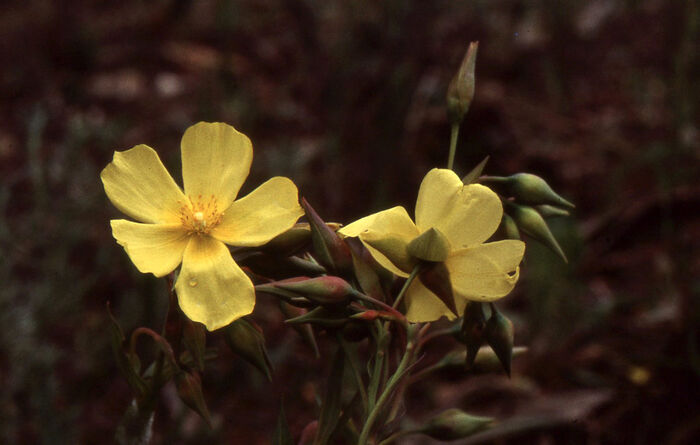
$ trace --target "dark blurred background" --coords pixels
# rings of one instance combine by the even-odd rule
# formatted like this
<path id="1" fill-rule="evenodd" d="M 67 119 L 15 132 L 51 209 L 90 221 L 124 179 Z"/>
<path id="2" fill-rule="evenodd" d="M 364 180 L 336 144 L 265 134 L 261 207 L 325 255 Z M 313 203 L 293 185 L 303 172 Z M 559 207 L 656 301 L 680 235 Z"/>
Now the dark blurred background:
<path id="1" fill-rule="evenodd" d="M 513 377 L 440 374 L 409 393 L 408 417 L 417 422 L 442 409 L 454 407 L 503 419 L 531 417 L 531 426 L 493 444 L 700 444 L 700 341 L 698 337 L 700 274 L 699 104 L 700 100 L 700 7 L 695 0 L 489 1 L 212 0 L 100 1 L 5 0 L 0 12 L 0 443 L 107 444 L 132 396 L 116 368 L 109 344 L 107 300 L 126 332 L 140 325 L 160 328 L 167 301 L 163 281 L 138 273 L 111 236 L 108 220 L 119 215 L 105 197 L 98 174 L 115 152 L 143 142 L 155 148 L 179 183 L 179 140 L 185 128 L 200 120 L 228 122 L 251 137 L 256 153 L 245 193 L 272 175 L 288 175 L 326 220 L 346 222 L 399 203 L 412 210 L 421 178 L 432 167 L 446 165 L 449 130 L 444 107 L 445 90 L 470 41 L 479 40 L 476 98 L 462 127 L 455 170 L 463 174 L 488 154 L 487 174 L 537 173 L 578 206 L 572 218 L 555 221 L 553 227 L 571 261 L 567 265 L 535 242 L 530 241 L 520 285 L 501 305 L 516 324 L 516 343 L 530 346 L 530 352 L 515 362 Z M 282 398 L 295 436 L 317 414 L 314 398 L 328 359 L 318 361 L 284 325 L 272 302 L 260 298 L 254 315 L 263 327 L 277 375 L 272 383 L 227 351 L 203 375 L 204 391 L 215 422 L 211 431 L 178 400 L 172 387 L 165 388 L 156 416 L 154 444 L 267 444 Z M 429 443 L 412 437 L 404 443 Z"/>

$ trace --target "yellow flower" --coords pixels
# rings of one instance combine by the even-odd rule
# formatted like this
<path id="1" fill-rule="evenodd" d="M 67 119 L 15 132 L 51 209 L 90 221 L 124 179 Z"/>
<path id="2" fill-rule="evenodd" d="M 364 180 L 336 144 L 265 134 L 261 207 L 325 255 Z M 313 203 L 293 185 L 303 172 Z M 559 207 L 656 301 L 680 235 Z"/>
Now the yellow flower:
<path id="1" fill-rule="evenodd" d="M 140 272 L 163 276 L 182 265 L 175 287 L 181 309 L 191 319 L 202 323 L 210 330 L 214 330 L 252 312 L 255 302 L 253 283 L 235 262 L 225 244 L 236 246 L 260 246 L 292 227 L 303 212 L 299 205 L 297 188 L 289 178 L 278 177 L 271 178 L 245 197 L 235 200 L 240 188 L 248 175 L 252 161 L 252 144 L 246 136 L 226 124 L 200 122 L 186 130 L 181 141 L 182 169 L 184 192 L 173 180 L 152 148 L 142 144 L 123 152 L 115 152 L 113 160 L 100 174 L 107 196 L 118 209 L 138 222 L 121 219 L 111 221 L 113 236 L 124 249 Z"/>
<path id="2" fill-rule="evenodd" d="M 431 229 L 435 229 L 449 245 L 444 263 L 449 272 L 457 309 L 461 315 L 468 301 L 492 301 L 507 295 L 513 288 L 517 280 L 525 246 L 522 241 L 510 240 L 484 243 L 497 229 L 503 214 L 501 201 L 493 191 L 481 185 L 465 185 L 451 169 L 433 169 L 425 177 L 420 187 L 416 205 L 416 223 L 412 221 L 406 210 L 400 206 L 365 217 L 339 230 L 343 236 L 358 236 L 373 256 L 383 267 L 402 277 L 407 277 L 417 262 L 406 250 L 410 242 Z M 408 319 L 413 322 L 435 321 L 444 315 L 451 319 L 455 317 L 441 300 L 416 278 L 408 288 L 405 298 Z"/>

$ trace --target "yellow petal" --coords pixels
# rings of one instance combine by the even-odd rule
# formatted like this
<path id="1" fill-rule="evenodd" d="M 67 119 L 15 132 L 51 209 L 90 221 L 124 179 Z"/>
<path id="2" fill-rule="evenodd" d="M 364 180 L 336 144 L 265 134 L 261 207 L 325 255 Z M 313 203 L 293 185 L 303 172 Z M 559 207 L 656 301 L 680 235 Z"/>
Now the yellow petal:
<path id="1" fill-rule="evenodd" d="M 214 330 L 229 324 L 233 321 L 252 312 L 255 304 L 255 294 L 252 282 L 234 261 L 228 249 L 223 243 L 208 236 L 197 236 L 192 236 L 185 250 L 181 270 L 175 286 L 180 306 L 183 311 L 191 320 L 203 323 L 208 330 Z"/>
<path id="2" fill-rule="evenodd" d="M 304 213 L 298 202 L 298 192 L 296 187 L 290 179 L 283 177 L 273 177 L 243 198 L 235 201 L 224 213 L 223 219 L 219 225 L 212 229 L 211 235 L 228 244 L 239 246 L 259 246 L 265 244 L 273 238 L 291 228 Z"/>
<path id="3" fill-rule="evenodd" d="M 185 193 L 193 199 L 200 195 L 207 197 L 213 195 L 217 198 L 219 208 L 225 209 L 233 202 L 242 184 L 248 176 L 252 160 L 252 145 L 248 137 L 226 124 L 222 123 L 210 123 L 200 122 L 188 128 L 185 132 L 181 141 L 182 161 L 182 170 Z"/>
<path id="4" fill-rule="evenodd" d="M 145 145 L 138 145 L 127 151 L 114 153 L 113 161 L 107 165 L 100 174 L 107 196 L 116 207 L 125 214 L 139 221 L 149 223 L 174 223 L 179 222 L 180 215 L 179 211 L 181 204 L 185 198 L 182 192 L 163 165 L 156 152 L 151 148 Z"/>
<path id="5" fill-rule="evenodd" d="M 440 230 L 448 239 L 455 250 L 480 244 L 490 237 L 498 227 L 503 213 L 501 201 L 495 193 L 488 188 L 478 184 L 464 186 L 459 178 L 453 171 L 445 169 L 433 169 L 426 176 L 421 184 L 416 206 L 416 224 L 422 233 L 433 227 Z"/>
<path id="6" fill-rule="evenodd" d="M 407 245 L 419 235 L 419 231 L 403 207 L 398 206 L 393 208 L 376 213 L 360 219 L 342 228 L 338 232 L 342 235 L 349 237 L 359 236 L 372 255 L 383 267 L 400 276 L 406 276 L 411 272 L 413 263 L 406 250 Z"/>
<path id="7" fill-rule="evenodd" d="M 152 273 L 156 276 L 161 277 L 173 271 L 181 262 L 188 238 L 181 225 L 142 224 L 124 220 L 112 220 L 111 224 L 113 236 L 121 246 L 123 246 L 132 261 L 139 271 L 143 273 Z"/>
<path id="8" fill-rule="evenodd" d="M 481 245 L 455 252 L 447 259 L 445 263 L 449 271 L 454 290 L 460 295 L 471 300 L 482 301 L 493 301 L 508 294 L 513 288 L 518 279 L 520 263 L 524 253 L 525 243 L 515 240 L 504 240 Z"/>
<path id="9" fill-rule="evenodd" d="M 406 293 L 404 303 L 406 306 L 406 317 L 411 322 L 429 322 L 437 320 L 444 316 L 451 320 L 457 318 L 438 297 L 421 283 L 417 278 L 410 286 Z M 466 299 L 457 297 L 459 298 L 455 298 L 455 303 L 459 314 L 462 314 L 466 305 Z"/>

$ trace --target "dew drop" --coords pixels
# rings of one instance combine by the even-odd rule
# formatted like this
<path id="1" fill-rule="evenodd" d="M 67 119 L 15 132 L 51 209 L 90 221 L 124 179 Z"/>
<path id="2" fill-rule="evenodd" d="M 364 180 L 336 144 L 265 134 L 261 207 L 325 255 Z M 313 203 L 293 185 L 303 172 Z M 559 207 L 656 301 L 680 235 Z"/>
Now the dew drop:
<path id="1" fill-rule="evenodd" d="M 188 285 L 191 287 L 196 287 L 198 284 L 197 280 L 194 278 L 190 278 L 189 282 L 188 280 Z"/>

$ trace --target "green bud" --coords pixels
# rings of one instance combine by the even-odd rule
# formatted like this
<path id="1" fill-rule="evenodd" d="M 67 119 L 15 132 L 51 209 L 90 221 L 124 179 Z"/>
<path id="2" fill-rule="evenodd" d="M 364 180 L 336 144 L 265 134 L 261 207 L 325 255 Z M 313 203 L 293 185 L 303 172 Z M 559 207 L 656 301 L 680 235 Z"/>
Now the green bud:
<path id="1" fill-rule="evenodd" d="M 227 344 L 232 351 L 254 366 L 271 381 L 271 364 L 265 346 L 265 342 L 261 329 L 244 318 L 240 318 L 223 329 L 225 339 Z"/>
<path id="2" fill-rule="evenodd" d="M 324 305 L 343 305 L 349 303 L 350 299 L 357 292 L 351 285 L 341 278 L 333 276 L 324 276 L 298 281 L 284 281 L 268 283 L 264 286 L 272 286 L 287 291 L 299 294 L 316 303 Z"/>
<path id="3" fill-rule="evenodd" d="M 493 423 L 493 418 L 470 415 L 458 409 L 448 409 L 430 420 L 425 426 L 421 427 L 418 431 L 432 438 L 444 441 L 448 441 L 468 437 L 485 429 Z"/>
<path id="4" fill-rule="evenodd" d="M 496 309 L 495 305 L 491 305 L 492 313 L 485 327 L 485 336 L 487 341 L 499 359 L 509 378 L 511 374 L 511 367 L 512 353 L 514 341 L 514 332 L 513 323 Z"/>
<path id="5" fill-rule="evenodd" d="M 507 239 L 512 239 L 519 240 L 521 239 L 517 224 L 515 222 L 508 214 L 504 213 L 499 227 L 500 232 Z"/>
<path id="6" fill-rule="evenodd" d="M 486 185 L 492 185 L 499 191 L 515 198 L 519 203 L 536 205 L 543 204 L 547 204 L 560 207 L 575 208 L 573 204 L 566 200 L 555 192 L 544 179 L 536 175 L 528 173 L 520 173 L 505 177 L 490 177 L 484 178 L 481 182 Z"/>
<path id="7" fill-rule="evenodd" d="M 471 42 L 457 73 L 450 83 L 447 92 L 447 103 L 448 117 L 451 124 L 459 124 L 463 119 L 469 108 L 474 96 L 475 86 L 475 65 L 478 47 L 478 42 Z"/>
<path id="8" fill-rule="evenodd" d="M 570 216 L 570 212 L 566 210 L 546 204 L 544 204 L 535 206 L 535 209 L 546 219 L 550 218 Z"/>
<path id="9" fill-rule="evenodd" d="M 275 254 L 290 255 L 295 253 L 311 242 L 311 229 L 309 223 L 297 223 L 290 229 L 274 238 L 263 246 L 254 248 L 258 250 Z M 341 226 L 336 223 L 326 223 L 334 232 Z"/>
<path id="10" fill-rule="evenodd" d="M 436 295 L 450 310 L 453 314 L 458 315 L 452 286 L 450 279 L 449 271 L 443 262 L 426 262 L 420 266 L 419 278 L 422 284 Z"/>
<path id="11" fill-rule="evenodd" d="M 307 201 L 302 198 L 301 204 L 305 212 L 310 224 L 312 242 L 319 261 L 326 269 L 333 271 L 341 275 L 346 276 L 352 273 L 352 258 L 350 250 L 346 243 L 340 238 L 334 230 L 325 223 Z"/>
<path id="12" fill-rule="evenodd" d="M 176 377 L 176 385 L 178 395 L 185 405 L 200 415 L 206 422 L 211 429 L 211 421 L 210 414 L 203 395 L 200 375 L 195 371 L 191 372 L 181 372 Z"/>
<path id="13" fill-rule="evenodd" d="M 542 216 L 532 207 L 519 205 L 506 201 L 506 210 L 512 217 L 520 229 L 527 235 L 544 244 L 557 254 L 566 262 L 568 262 L 566 256 L 556 240 Z"/>
<path id="14" fill-rule="evenodd" d="M 407 253 L 413 257 L 424 261 L 437 262 L 442 262 L 446 260 L 450 251 L 450 244 L 446 237 L 436 228 L 430 228 L 410 242 L 407 247 Z"/>
<path id="15" fill-rule="evenodd" d="M 482 303 L 479 302 L 469 301 L 465 309 L 461 332 L 461 340 L 466 346 L 467 350 L 465 364 L 466 369 L 469 370 L 473 367 L 477 354 L 484 341 L 484 333 L 486 322 L 483 310 Z"/>

